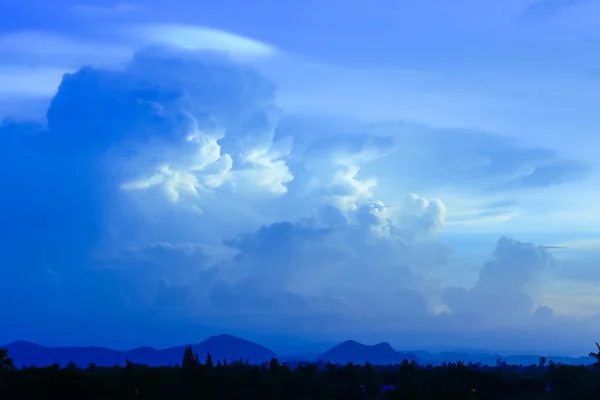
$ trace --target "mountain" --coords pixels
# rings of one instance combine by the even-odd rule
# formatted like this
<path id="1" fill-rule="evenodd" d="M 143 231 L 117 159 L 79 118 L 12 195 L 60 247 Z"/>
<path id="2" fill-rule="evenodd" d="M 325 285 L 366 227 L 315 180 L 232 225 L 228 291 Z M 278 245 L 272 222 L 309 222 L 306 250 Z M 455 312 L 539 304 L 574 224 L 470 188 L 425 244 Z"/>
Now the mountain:
<path id="1" fill-rule="evenodd" d="M 503 355 L 491 352 L 483 353 L 484 352 L 470 353 L 465 351 L 455 352 L 449 352 L 431 353 L 424 351 L 416 351 L 415 354 L 421 359 L 423 364 L 441 365 L 444 361 L 451 362 L 462 361 L 466 363 L 479 363 L 492 366 L 496 364 L 497 360 L 503 361 L 510 365 L 526 365 L 538 364 L 540 355 L 521 355 L 517 354 L 511 355 Z M 595 362 L 592 358 L 586 356 L 582 357 L 545 356 L 548 362 L 553 361 L 559 363 L 570 365 L 585 365 Z"/>
<path id="2" fill-rule="evenodd" d="M 350 340 L 333 347 L 320 355 L 308 354 L 291 356 L 285 359 L 290 366 L 312 361 L 329 361 L 335 364 L 343 364 L 350 362 L 361 364 L 368 362 L 375 364 L 399 364 L 405 359 L 414 360 L 422 365 L 430 364 L 439 365 L 445 361 L 452 362 L 460 361 L 493 365 L 500 359 L 512 365 L 529 365 L 538 363 L 539 355 L 502 355 L 491 352 L 465 350 L 435 353 L 426 351 L 400 352 L 393 349 L 389 343 L 381 343 L 374 345 L 366 345 Z M 141 347 L 126 351 L 120 351 L 99 347 L 46 347 L 23 341 L 16 341 L 5 346 L 17 366 L 47 366 L 57 363 L 64 367 L 71 361 L 83 367 L 91 363 L 102 366 L 124 365 L 126 360 L 139 364 L 146 364 L 150 366 L 173 365 L 180 363 L 186 346 L 179 346 L 163 349 L 156 349 L 149 347 Z M 261 364 L 269 361 L 273 358 L 284 360 L 274 352 L 261 345 L 229 335 L 213 336 L 202 342 L 192 345 L 193 350 L 197 353 L 203 363 L 206 357 L 209 352 L 215 364 L 218 360 L 236 361 L 243 360 L 253 364 Z M 572 365 L 589 364 L 594 361 L 588 357 L 563 357 L 546 356 L 547 361 Z"/>
<path id="3" fill-rule="evenodd" d="M 63 367 L 71 361 L 80 366 L 86 366 L 91 363 L 102 366 L 124 365 L 126 360 L 151 366 L 180 364 L 186 346 L 178 346 L 165 349 L 156 349 L 149 347 L 142 347 L 126 351 L 120 351 L 99 347 L 45 347 L 30 342 L 19 341 L 10 343 L 6 347 L 16 366 L 33 365 L 40 367 L 57 363 Z M 268 362 L 273 358 L 279 358 L 276 353 L 263 346 L 243 339 L 228 335 L 218 335 L 191 346 L 198 354 L 203 363 L 208 353 L 210 353 L 214 362 L 225 359 L 231 361 L 246 360 L 250 363 L 257 364 Z"/>
<path id="4" fill-rule="evenodd" d="M 415 354 L 399 352 L 393 349 L 390 344 L 385 342 L 374 345 L 365 345 L 352 340 L 348 340 L 334 347 L 317 357 L 319 361 L 328 361 L 334 364 L 344 364 L 350 362 L 357 364 L 363 364 L 367 362 L 380 365 L 401 363 L 404 359 L 419 361 Z"/>
<path id="5" fill-rule="evenodd" d="M 214 336 L 192 347 L 194 351 L 198 354 L 202 362 L 208 353 L 210 353 L 214 362 L 225 359 L 231 361 L 247 360 L 252 364 L 260 364 L 265 362 L 269 362 L 272 358 L 280 358 L 276 353 L 261 345 L 239 338 L 229 335 Z M 182 346 L 180 356 L 183 354 L 183 348 Z"/>
<path id="6" fill-rule="evenodd" d="M 84 366 L 92 362 L 98 365 L 109 365 L 122 364 L 126 358 L 123 352 L 97 347 L 44 347 L 33 343 L 22 341 L 18 341 L 8 344 L 6 347 L 16 366 L 33 365 L 40 367 L 47 366 L 57 363 L 63 366 L 72 361 L 81 366 Z"/>

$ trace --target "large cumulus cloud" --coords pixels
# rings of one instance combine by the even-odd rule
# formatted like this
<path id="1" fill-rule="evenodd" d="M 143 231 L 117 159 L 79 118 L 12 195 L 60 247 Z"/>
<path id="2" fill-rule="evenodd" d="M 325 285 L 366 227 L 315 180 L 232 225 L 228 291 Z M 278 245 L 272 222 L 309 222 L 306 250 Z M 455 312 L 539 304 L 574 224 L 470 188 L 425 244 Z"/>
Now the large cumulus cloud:
<path id="1" fill-rule="evenodd" d="M 534 312 L 535 302 L 527 292 L 528 286 L 534 284 L 540 273 L 554 266 L 555 262 L 551 254 L 543 247 L 503 237 L 498 240 L 492 255 L 492 259 L 484 264 L 479 271 L 479 276 L 475 285 L 469 289 L 452 287 L 447 289 L 442 296 L 443 301 L 450 307 L 453 312 L 460 313 L 474 312 L 487 316 L 494 323 L 500 321 L 504 323 L 530 317 Z M 552 310 L 543 306 L 535 311 L 535 317 L 547 318 L 552 316 Z"/>
<path id="2" fill-rule="evenodd" d="M 277 107 L 275 86 L 255 69 L 232 62 L 218 54 L 186 53 L 171 49 L 151 49 L 138 53 L 122 71 L 86 67 L 65 76 L 47 112 L 45 126 L 7 120 L 0 126 L 1 239 L 0 300 L 18 303 L 16 308 L 0 310 L 1 315 L 15 322 L 0 340 L 22 338 L 35 320 L 52 321 L 57 326 L 70 319 L 97 324 L 129 321 L 167 321 L 176 328 L 193 321 L 214 326 L 270 326 L 284 317 L 288 329 L 365 329 L 365 321 L 376 321 L 381 330 L 433 329 L 432 318 L 454 327 L 470 310 L 508 319 L 511 313 L 533 307 L 523 285 L 534 282 L 534 272 L 550 262 L 541 249 L 502 238 L 491 261 L 482 268 L 478 283 L 471 289 L 447 289 L 442 298 L 453 313 L 436 317 L 436 304 L 443 287 L 430 279 L 429 272 L 445 265 L 450 249 L 434 236 L 444 228 L 448 211 L 442 199 L 410 193 L 416 188 L 434 192 L 436 184 L 467 182 L 485 190 L 503 187 L 548 185 L 578 176 L 586 169 L 542 150 L 523 150 L 505 139 L 464 134 L 475 139 L 467 148 L 449 147 L 449 140 L 462 134 L 419 131 L 401 124 L 366 125 L 286 115 Z M 496 309 L 493 299 L 502 294 L 516 300 Z M 538 309 L 537 317 L 549 318 L 548 309 Z M 445 167 L 437 160 L 445 150 L 446 160 Z M 517 155 L 510 167 L 503 161 Z"/>

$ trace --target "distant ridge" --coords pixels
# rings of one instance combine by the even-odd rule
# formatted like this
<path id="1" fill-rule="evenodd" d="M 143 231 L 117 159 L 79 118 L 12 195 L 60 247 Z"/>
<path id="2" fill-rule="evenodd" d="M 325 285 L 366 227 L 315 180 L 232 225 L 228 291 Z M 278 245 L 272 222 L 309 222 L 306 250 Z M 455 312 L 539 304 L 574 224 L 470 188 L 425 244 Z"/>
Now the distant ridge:
<path id="1" fill-rule="evenodd" d="M 363 364 L 367 362 L 374 364 L 396 364 L 402 362 L 404 359 L 419 361 L 418 357 L 415 354 L 396 352 L 389 343 L 385 342 L 369 346 L 352 340 L 348 340 L 338 345 L 318 356 L 318 360 L 330 362 L 336 364 L 344 364 L 350 362 L 358 364 Z"/>
<path id="2" fill-rule="evenodd" d="M 99 347 L 46 347 L 23 341 L 16 341 L 5 346 L 17 366 L 29 366 L 34 365 L 40 367 L 52 365 L 56 363 L 63 366 L 71 362 L 83 367 L 91 363 L 102 366 L 124 365 L 126 360 L 151 366 L 170 365 L 181 363 L 183 353 L 187 345 L 172 347 L 165 349 L 156 349 L 149 347 L 141 347 L 126 351 L 120 351 Z M 243 360 L 253 364 L 268 362 L 273 358 L 280 358 L 277 354 L 263 346 L 234 336 L 224 334 L 210 337 L 204 341 L 191 346 L 203 363 L 209 352 L 214 362 L 226 360 L 231 361 Z"/>
<path id="3" fill-rule="evenodd" d="M 509 364 L 522 365 L 538 364 L 539 355 L 530 354 L 505 356 L 491 352 L 470 352 L 466 350 L 450 352 L 432 353 L 424 351 L 404 352 L 396 351 L 389 343 L 384 342 L 373 345 L 367 345 L 351 340 L 339 344 L 319 355 L 296 356 L 286 360 L 267 347 L 244 339 L 225 334 L 212 336 L 202 342 L 192 345 L 193 349 L 203 363 L 209 352 L 214 362 L 226 360 L 230 362 L 243 360 L 255 365 L 269 362 L 273 357 L 283 361 L 289 361 L 290 365 L 306 362 L 318 361 L 344 364 L 351 362 L 358 364 L 369 362 L 373 364 L 399 364 L 405 359 L 423 364 L 441 365 L 444 361 L 453 362 L 459 361 L 494 365 L 499 358 Z M 121 351 L 92 346 L 86 347 L 46 347 L 26 341 L 16 341 L 4 346 L 14 360 L 16 366 L 49 366 L 56 363 L 64 367 L 72 361 L 79 366 L 84 367 L 91 363 L 102 366 L 124 365 L 126 360 L 151 366 L 172 365 L 181 363 L 183 353 L 187 345 L 177 346 L 164 349 L 156 349 L 149 347 L 141 347 L 125 351 Z M 568 364 L 589 364 L 594 361 L 588 357 L 562 357 L 546 356 L 547 361 Z"/>
<path id="4" fill-rule="evenodd" d="M 276 353 L 266 347 L 256 343 L 240 338 L 226 334 L 216 336 L 212 336 L 200 343 L 192 346 L 193 350 L 197 353 L 203 362 L 209 352 L 212 358 L 215 362 L 219 360 L 238 361 L 242 360 L 247 361 L 252 364 L 260 364 L 265 362 L 269 362 L 272 358 L 280 358 Z"/>

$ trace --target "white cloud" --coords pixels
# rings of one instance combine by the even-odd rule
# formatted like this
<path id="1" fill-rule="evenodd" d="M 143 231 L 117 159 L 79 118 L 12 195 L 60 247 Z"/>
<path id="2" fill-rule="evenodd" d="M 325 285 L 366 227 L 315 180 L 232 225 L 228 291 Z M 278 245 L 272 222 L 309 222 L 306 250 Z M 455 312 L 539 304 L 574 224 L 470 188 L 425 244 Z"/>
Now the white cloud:
<path id="1" fill-rule="evenodd" d="M 10 188 L 0 201 L 4 221 L 21 235 L 8 235 L 0 250 L 15 270 L 0 270 L 0 288 L 28 286 L 22 270 L 42 266 L 35 273 L 47 276 L 47 264 L 60 275 L 64 294 L 54 294 L 60 307 L 39 308 L 51 314 L 71 308 L 82 316 L 86 306 L 109 312 L 113 306 L 121 314 L 125 299 L 129 310 L 175 313 L 184 320 L 197 317 L 213 323 L 269 326 L 275 318 L 288 318 L 290 329 L 313 327 L 308 321 L 330 320 L 322 329 L 339 329 L 341 321 L 352 333 L 369 329 L 366 319 L 388 331 L 411 332 L 415 330 L 460 331 L 465 320 L 474 321 L 475 330 L 486 327 L 477 313 L 496 319 L 498 325 L 531 323 L 535 302 L 528 286 L 538 285 L 536 274 L 552 263 L 546 249 L 504 238 L 498 242 L 493 259 L 481 268 L 478 282 L 471 288 L 450 288 L 431 277 L 446 267 L 451 248 L 435 237 L 452 218 L 453 206 L 445 200 L 448 193 L 477 211 L 513 209 L 512 195 L 560 184 L 586 168 L 543 149 L 525 148 L 508 139 L 489 134 L 436 129 L 399 123 L 363 125 L 347 120 L 340 124 L 304 116 L 290 117 L 277 107 L 275 86 L 255 69 L 218 55 L 172 49 L 148 49 L 138 53 L 124 68 L 110 70 L 87 67 L 65 77 L 49 108 L 47 126 L 31 131 L 18 122 L 1 125 L 4 154 L 0 159 L 3 182 Z M 439 316 L 441 292 L 452 313 Z M 548 309 L 539 309 L 535 318 L 548 318 Z M 522 168 L 535 172 L 523 180 Z M 23 235 L 36 238 L 24 244 Z M 81 300 L 71 306 L 71 295 Z M 41 215 L 49 222 L 39 226 Z M 57 268 L 55 260 L 67 260 Z"/>
<path id="2" fill-rule="evenodd" d="M 288 190 L 286 185 L 294 179 L 283 157 L 287 155 L 274 153 L 270 148 L 259 148 L 253 149 L 247 154 L 242 156 L 243 163 L 249 166 L 249 168 L 245 168 L 234 172 L 235 183 L 236 187 L 246 187 L 250 184 L 266 190 L 271 193 L 278 195 L 285 194 Z"/>
<path id="3" fill-rule="evenodd" d="M 221 154 L 221 148 L 217 142 L 225 135 L 221 132 L 201 132 L 198 128 L 194 117 L 190 116 L 194 126 L 191 132 L 173 143 L 166 143 L 158 144 L 150 149 L 150 153 L 129 161 L 138 164 L 139 169 L 140 163 L 151 170 L 150 175 L 122 183 L 122 188 L 126 190 L 146 190 L 159 185 L 172 202 L 179 201 L 181 191 L 187 192 L 194 195 L 198 195 L 198 190 L 214 189 L 220 187 L 228 178 L 229 173 L 233 166 L 231 157 L 228 153 Z"/>
<path id="4" fill-rule="evenodd" d="M 210 50 L 226 52 L 233 56 L 250 57 L 267 57 L 277 54 L 278 50 L 274 47 L 268 44 L 252 39 L 221 30 L 203 26 L 172 24 L 148 24 L 135 27 L 129 30 L 138 43 L 153 44 L 159 44 L 180 47 L 191 50 Z"/>
<path id="5" fill-rule="evenodd" d="M 433 199 L 429 200 L 421 197 L 415 194 L 410 194 L 403 202 L 401 206 L 402 214 L 400 218 L 400 229 L 409 232 L 417 236 L 426 235 L 440 231 L 445 224 L 447 209 L 440 199 Z"/>
<path id="6" fill-rule="evenodd" d="M 255 233 L 241 235 L 228 244 L 239 253 L 236 257 L 218 267 L 219 278 L 228 284 L 233 294 L 235 287 L 265 296 L 277 296 L 284 293 L 293 293 L 297 300 L 304 302 L 310 299 L 328 299 L 344 306 L 344 312 L 384 315 L 389 318 L 406 316 L 415 312 L 423 317 L 427 315 L 428 303 L 419 290 L 421 283 L 421 272 L 433 263 L 443 263 L 446 248 L 433 240 L 419 243 L 395 234 L 393 223 L 386 214 L 384 204 L 375 201 L 347 213 L 348 224 L 320 227 L 315 220 L 302 220 L 296 223 L 278 223 L 262 227 Z M 284 306 L 268 310 L 268 314 L 289 312 Z M 314 305 L 308 308 L 317 313 L 324 311 Z M 237 312 L 243 312 L 244 307 L 236 303 Z M 412 306 L 405 304 L 406 298 L 411 298 Z M 246 307 L 258 307 L 247 300 Z M 372 295 L 375 286 L 380 296 Z M 431 257 L 437 251 L 441 256 Z"/>

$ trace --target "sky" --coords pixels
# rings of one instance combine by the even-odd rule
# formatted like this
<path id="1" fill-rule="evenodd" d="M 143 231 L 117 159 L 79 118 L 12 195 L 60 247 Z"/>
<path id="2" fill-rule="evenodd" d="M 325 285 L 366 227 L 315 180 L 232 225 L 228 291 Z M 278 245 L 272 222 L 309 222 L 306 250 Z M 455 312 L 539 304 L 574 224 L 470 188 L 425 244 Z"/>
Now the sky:
<path id="1" fill-rule="evenodd" d="M 99 345 L 122 349 L 145 345 L 160 347 L 197 342 L 213 334 L 229 332 L 280 350 L 351 339 L 369 343 L 388 341 L 398 349 L 437 349 L 470 348 L 575 355 L 587 354 L 600 327 L 600 166 L 598 159 L 600 115 L 600 2 L 593 0 L 426 0 L 418 1 L 311 0 L 295 3 L 264 0 L 105 2 L 25 0 L 0 3 L 0 305 L 0 343 L 26 339 L 45 345 Z"/>

